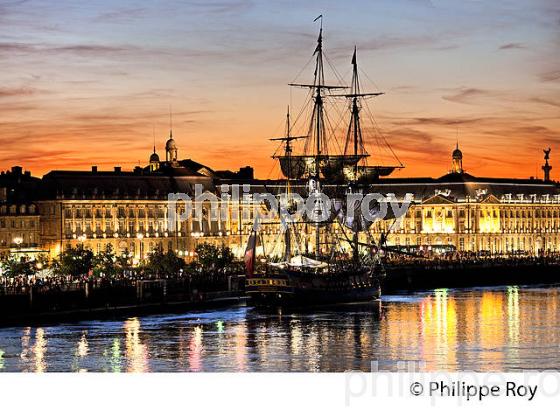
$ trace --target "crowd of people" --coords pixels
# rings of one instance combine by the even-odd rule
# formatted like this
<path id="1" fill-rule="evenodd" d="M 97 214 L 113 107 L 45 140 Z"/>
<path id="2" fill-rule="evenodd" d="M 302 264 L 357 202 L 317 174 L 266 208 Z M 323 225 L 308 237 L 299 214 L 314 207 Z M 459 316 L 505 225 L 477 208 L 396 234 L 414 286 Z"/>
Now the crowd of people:
<path id="1" fill-rule="evenodd" d="M 36 275 L 19 275 L 7 277 L 0 275 L 0 295 L 5 294 L 12 294 L 27 293 L 32 288 L 36 292 L 60 291 L 81 289 L 88 285 L 94 288 L 106 286 L 134 286 L 137 281 L 152 281 L 157 280 L 180 281 L 187 281 L 195 285 L 204 285 L 212 287 L 227 283 L 227 275 L 214 273 L 210 274 L 205 274 L 194 271 L 180 270 L 174 274 L 166 273 L 161 275 L 157 275 L 152 273 L 134 270 L 125 272 L 118 273 L 110 277 L 104 276 L 81 275 L 77 276 L 63 275 L 52 275 L 40 277 Z"/>
<path id="2" fill-rule="evenodd" d="M 387 266 L 419 266 L 439 268 L 450 268 L 455 267 L 460 268 L 470 266 L 515 266 L 560 264 L 560 253 L 548 253 L 539 255 L 521 254 L 491 254 L 472 252 L 448 252 L 443 254 L 423 255 L 413 255 L 392 253 L 387 255 L 385 262 Z"/>
<path id="3" fill-rule="evenodd" d="M 197 259 L 188 263 L 171 252 L 163 252 L 160 248 L 153 252 L 140 264 L 133 266 L 131 262 L 115 255 L 111 248 L 96 256 L 84 248 L 69 249 L 53 261 L 17 259 L 11 256 L 0 261 L 0 295 L 4 294 L 25 293 L 32 289 L 37 292 L 42 292 L 78 289 L 88 286 L 95 288 L 106 286 L 134 286 L 137 281 L 163 280 L 187 282 L 195 287 L 218 289 L 227 285 L 228 277 L 242 273 L 243 265 L 236 261 L 228 248 L 202 244 L 197 247 Z"/>
<path id="4" fill-rule="evenodd" d="M 242 265 L 236 262 L 218 270 L 208 269 L 193 265 L 182 268 L 175 271 L 157 272 L 147 269 L 132 269 L 113 272 L 111 276 L 103 275 L 94 275 L 92 271 L 79 275 L 64 275 L 51 273 L 47 275 L 33 275 L 23 274 L 6 276 L 0 274 L 0 294 L 16 294 L 29 292 L 31 288 L 37 292 L 75 290 L 91 286 L 95 288 L 106 286 L 132 286 L 138 281 L 161 280 L 170 280 L 187 281 L 195 285 L 204 285 L 217 289 L 226 284 L 229 276 L 243 274 Z M 538 256 L 525 254 L 492 254 L 454 251 L 454 252 L 419 254 L 411 254 L 403 252 L 387 252 L 382 259 L 386 267 L 395 269 L 407 267 L 423 267 L 429 269 L 444 269 L 455 268 L 460 269 L 471 266 L 499 266 L 560 265 L 560 253 L 544 253 Z"/>

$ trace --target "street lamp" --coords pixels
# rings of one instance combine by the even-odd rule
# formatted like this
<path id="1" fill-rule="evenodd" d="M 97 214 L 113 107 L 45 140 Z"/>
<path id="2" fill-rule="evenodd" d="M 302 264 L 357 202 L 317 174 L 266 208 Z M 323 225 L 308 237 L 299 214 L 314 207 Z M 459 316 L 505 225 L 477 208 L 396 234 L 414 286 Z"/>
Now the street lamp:
<path id="1" fill-rule="evenodd" d="M 140 242 L 140 259 L 142 260 L 144 258 L 143 251 L 143 244 L 142 240 L 144 237 L 144 235 L 140 232 L 138 232 L 137 235 L 136 235 Z"/>
<path id="2" fill-rule="evenodd" d="M 23 242 L 23 238 L 21 237 L 17 237 L 13 239 L 13 241 L 15 244 L 17 248 L 17 252 L 19 253 L 20 251 L 20 247 Z"/>

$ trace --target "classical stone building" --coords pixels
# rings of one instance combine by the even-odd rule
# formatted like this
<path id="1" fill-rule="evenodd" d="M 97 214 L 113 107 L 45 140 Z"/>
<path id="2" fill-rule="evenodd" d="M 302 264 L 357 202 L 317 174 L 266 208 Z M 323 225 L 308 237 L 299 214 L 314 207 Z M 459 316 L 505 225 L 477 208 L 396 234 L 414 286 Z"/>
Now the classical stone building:
<path id="1" fill-rule="evenodd" d="M 202 187 L 202 192 L 216 192 L 217 181 L 243 178 L 249 180 L 253 178 L 252 169 L 247 167 L 238 172 L 224 171 L 215 171 L 192 160 L 178 160 L 176 143 L 171 134 L 166 145 L 166 161 L 160 161 L 155 149 L 149 159 L 149 165 L 144 168 L 138 167 L 128 172 L 116 167 L 111 171 L 99 171 L 95 165 L 90 171 L 51 171 L 42 178 L 40 199 L 36 202 L 39 208 L 41 229 L 41 246 L 55 256 L 62 250 L 80 244 L 97 252 L 105 249 L 109 244 L 119 253 L 127 253 L 136 260 L 141 259 L 158 247 L 164 250 L 172 250 L 186 258 L 192 257 L 194 249 L 199 242 L 221 243 L 233 233 L 231 220 L 211 218 L 210 203 L 203 203 L 203 214 L 201 218 L 190 218 L 186 221 L 177 222 L 173 229 L 169 229 L 168 193 L 185 193 L 194 198 L 196 186 Z M 178 213 L 183 210 L 179 206 Z"/>
<path id="2" fill-rule="evenodd" d="M 439 178 L 384 179 L 380 182 L 378 191 L 387 194 L 395 194 L 398 198 L 409 192 L 413 195 L 413 202 L 400 228 L 394 234 L 387 236 L 390 245 L 414 249 L 456 249 L 460 251 L 483 251 L 493 253 L 509 253 L 514 252 L 534 254 L 545 251 L 560 251 L 560 190 L 558 185 L 550 180 L 494 178 L 476 177 L 464 172 L 462 164 L 463 156 L 458 147 L 453 151 L 451 172 Z M 386 232 L 391 228 L 391 222 L 384 222 L 373 227 L 375 232 Z"/>
<path id="3" fill-rule="evenodd" d="M 190 159 L 179 160 L 177 144 L 171 133 L 166 143 L 165 161 L 161 161 L 154 146 L 147 166 L 124 172 L 119 166 L 110 171 L 103 171 L 94 166 L 90 171 L 52 171 L 38 180 L 16 167 L 0 176 L 0 249 L 4 252 L 12 252 L 24 247 L 36 252 L 43 251 L 55 256 L 63 250 L 80 244 L 98 253 L 109 244 L 119 253 L 126 253 L 138 262 L 158 246 L 189 259 L 198 243 L 208 242 L 230 246 L 236 255 L 241 256 L 253 221 L 255 204 L 245 196 L 236 201 L 222 194 L 224 184 L 241 184 L 253 192 L 277 192 L 283 185 L 282 181 L 255 181 L 251 167 L 242 168 L 238 172 L 213 170 Z M 476 177 L 463 171 L 463 155 L 458 145 L 452 154 L 451 171 L 439 178 L 384 178 L 371 187 L 373 191 L 403 199 L 407 193 L 412 195 L 412 204 L 398 229 L 391 220 L 374 224 L 371 233 L 374 239 L 386 234 L 388 245 L 407 249 L 440 252 L 453 250 L 498 253 L 520 252 L 534 254 L 545 251 L 560 251 L 560 187 L 551 180 L 492 178 Z M 206 200 L 202 205 L 202 214 L 176 224 L 175 229 L 169 229 L 168 193 L 185 193 L 194 198 L 196 185 L 202 186 L 202 192 L 215 194 L 221 198 L 219 211 L 213 210 Z M 260 232 L 267 254 L 283 252 L 275 243 L 281 231 L 279 224 L 264 224 Z"/>
<path id="4" fill-rule="evenodd" d="M 36 252 L 41 251 L 40 222 L 38 207 L 34 201 L 40 180 L 31 176 L 28 171 L 24 172 L 21 167 L 14 166 L 11 170 L 0 173 L 0 254 L 20 252 Z"/>

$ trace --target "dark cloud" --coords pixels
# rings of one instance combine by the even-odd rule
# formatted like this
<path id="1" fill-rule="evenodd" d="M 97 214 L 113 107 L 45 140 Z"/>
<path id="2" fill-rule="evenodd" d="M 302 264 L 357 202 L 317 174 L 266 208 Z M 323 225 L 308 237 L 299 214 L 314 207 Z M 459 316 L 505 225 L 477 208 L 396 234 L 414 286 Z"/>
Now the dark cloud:
<path id="1" fill-rule="evenodd" d="M 36 52 L 45 53 L 59 52 L 64 53 L 72 53 L 80 55 L 92 55 L 121 53 L 127 51 L 137 50 L 137 47 L 127 46 L 112 46 L 89 44 L 60 45 L 32 43 L 10 42 L 0 43 L 0 54 L 5 54 L 10 55 L 13 53 L 32 53 Z"/>
<path id="2" fill-rule="evenodd" d="M 263 152 L 267 153 L 265 144 L 252 144 L 254 146 L 250 149 L 248 148 L 246 149 L 242 148 L 228 147 L 227 149 L 213 150 L 206 150 L 204 154 L 209 157 L 214 161 L 219 160 L 230 160 L 233 158 L 250 158 L 254 156 L 256 151 L 260 148 Z"/>
<path id="3" fill-rule="evenodd" d="M 360 49 L 369 50 L 377 50 L 391 48 L 397 48 L 430 44 L 434 44 L 434 38 L 429 36 L 416 36 L 412 37 L 382 37 L 370 40 L 366 42 L 360 44 Z"/>
<path id="4" fill-rule="evenodd" d="M 79 45 L 73 45 L 52 47 L 47 49 L 47 51 L 61 52 L 65 52 L 88 56 L 91 55 L 102 55 L 120 53 L 138 49 L 136 47 L 128 46 L 116 46 L 94 45 Z"/>
<path id="5" fill-rule="evenodd" d="M 557 101 L 545 98 L 539 97 L 533 97 L 535 98 L 531 98 L 530 101 L 541 104 L 549 105 L 551 106 L 560 108 L 560 101 Z"/>
<path id="6" fill-rule="evenodd" d="M 119 22 L 129 22 L 133 20 L 136 20 L 145 16 L 147 12 L 147 8 L 127 8 L 123 9 L 118 9 L 111 11 L 104 12 L 97 16 L 94 20 L 101 22 L 108 22 L 112 23 Z"/>
<path id="7" fill-rule="evenodd" d="M 25 96 L 30 96 L 36 94 L 43 92 L 35 88 L 27 87 L 18 87 L 14 88 L 4 87 L 0 87 L 0 98 L 18 97 Z"/>
<path id="8" fill-rule="evenodd" d="M 543 73 L 539 76 L 539 79 L 543 82 L 552 82 L 559 81 L 560 79 L 560 70 L 555 70 L 557 71 L 551 71 Z"/>
<path id="9" fill-rule="evenodd" d="M 168 119 L 167 114 L 157 113 L 148 113 L 125 115 L 127 114 L 115 114 L 116 110 L 109 112 L 90 113 L 74 115 L 67 120 L 77 122 L 78 124 L 90 122 L 99 123 L 112 123 L 133 122 L 141 118 L 140 122 L 147 120 L 156 121 L 154 120 Z M 181 111 L 174 111 L 173 114 L 175 122 L 188 123 L 192 123 L 196 121 L 192 118 L 186 119 L 183 117 L 189 117 L 211 112 L 210 111 L 200 110 Z"/>
<path id="10" fill-rule="evenodd" d="M 391 122 L 395 125 L 406 126 L 422 125 L 425 126 L 455 126 L 462 125 L 473 124 L 481 122 L 481 118 L 454 118 L 432 117 L 415 117 L 417 118 L 412 118 L 400 120 L 395 120 Z"/>
<path id="11" fill-rule="evenodd" d="M 249 56 L 255 55 L 259 50 L 244 50 L 244 53 L 233 50 L 210 50 L 203 48 L 198 49 L 194 48 L 190 49 L 185 48 L 163 47 L 152 48 L 148 47 L 143 47 L 130 44 L 111 45 L 95 44 L 63 44 L 41 43 L 4 42 L 0 44 L 0 57 L 13 58 L 15 54 L 29 55 L 36 54 L 43 56 L 55 56 L 59 54 L 66 54 L 84 58 L 104 57 L 111 58 L 119 56 L 126 56 L 134 59 L 143 58 L 150 61 L 157 57 L 166 57 L 176 59 L 186 59 L 192 62 L 191 58 L 221 58 L 225 56 L 237 54 L 242 55 L 245 53 Z"/>
<path id="12" fill-rule="evenodd" d="M 448 36 L 444 35 L 439 36 L 423 35 L 418 35 L 414 36 L 380 36 L 363 41 L 358 42 L 358 51 L 375 51 L 408 48 L 412 47 L 416 49 L 420 48 L 443 51 L 455 49 L 459 46 L 456 44 L 448 44 L 451 40 L 451 35 Z M 348 46 L 338 47 L 330 49 L 332 54 L 336 57 L 345 56 L 348 54 Z"/>
<path id="13" fill-rule="evenodd" d="M 502 50 L 507 50 L 519 49 L 523 49 L 527 48 L 521 43 L 506 43 L 508 44 L 504 44 L 497 49 Z"/>
<path id="14" fill-rule="evenodd" d="M 0 161 L 10 163 L 39 163 L 48 159 L 53 160 L 57 158 L 61 159 L 70 154 L 77 154 L 77 151 L 65 150 L 45 150 L 43 151 L 35 150 L 32 152 L 27 152 L 23 153 L 17 152 L 13 154 L 9 153 L 0 156 Z"/>
<path id="15" fill-rule="evenodd" d="M 478 99 L 482 97 L 493 97 L 497 96 L 497 93 L 493 91 L 477 88 L 460 88 L 450 95 L 442 96 L 443 99 L 449 101 L 457 103 L 468 104 L 473 104 Z"/>
<path id="16" fill-rule="evenodd" d="M 417 129 L 409 127 L 400 127 L 387 132 L 386 134 L 391 143 L 392 148 L 402 156 L 410 156 L 423 158 L 431 162 L 439 162 L 438 157 L 449 154 L 449 147 L 436 140 L 433 135 Z M 429 151 L 426 151 L 426 147 L 430 147 Z"/>
<path id="17" fill-rule="evenodd" d="M 533 125 L 526 125 L 524 121 L 517 121 L 513 120 L 507 125 L 502 125 L 491 130 L 489 129 L 484 131 L 483 134 L 488 136 L 492 136 L 492 140 L 496 143 L 496 137 L 503 141 L 499 145 L 503 147 L 505 143 L 514 144 L 522 144 L 525 148 L 530 147 L 537 148 L 542 146 L 555 145 L 560 144 L 560 139 L 557 132 L 546 126 L 537 124 Z"/>
<path id="18" fill-rule="evenodd" d="M 5 104 L 0 104 L 0 111 L 4 114 L 11 112 L 17 113 L 21 112 L 25 112 L 42 108 L 40 105 L 33 104 L 27 103 L 3 103 Z"/>
<path id="19" fill-rule="evenodd" d="M 0 53 L 17 53 L 34 51 L 35 49 L 34 45 L 24 43 L 14 42 L 0 42 Z"/>
<path id="20" fill-rule="evenodd" d="M 253 2 L 248 0 L 240 0 L 236 1 L 189 1 L 184 3 L 195 11 L 211 14 L 223 14 L 234 13 L 244 11 L 249 9 L 253 7 Z"/>

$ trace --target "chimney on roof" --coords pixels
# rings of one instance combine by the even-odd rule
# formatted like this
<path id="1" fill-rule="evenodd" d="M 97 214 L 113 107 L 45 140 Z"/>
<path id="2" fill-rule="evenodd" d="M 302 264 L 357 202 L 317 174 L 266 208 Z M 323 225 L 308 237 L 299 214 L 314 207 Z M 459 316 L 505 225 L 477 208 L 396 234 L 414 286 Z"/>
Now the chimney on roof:
<path id="1" fill-rule="evenodd" d="M 250 166 L 246 166 L 241 168 L 240 167 L 238 174 L 242 179 L 250 179 L 250 180 L 254 179 L 254 169 Z"/>
<path id="2" fill-rule="evenodd" d="M 94 166 L 91 167 L 91 172 L 93 173 L 97 173 L 98 169 L 98 167 L 94 165 Z"/>
<path id="3" fill-rule="evenodd" d="M 114 167 L 114 171 L 115 173 L 119 173 L 121 172 L 121 168 L 119 165 L 118 167 Z"/>

